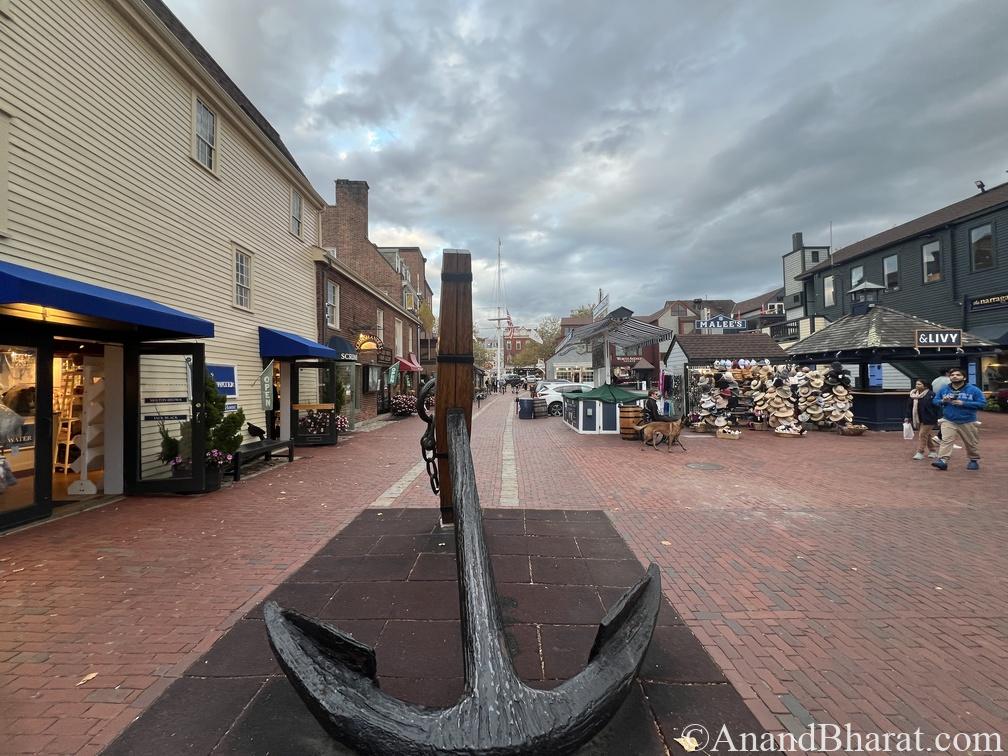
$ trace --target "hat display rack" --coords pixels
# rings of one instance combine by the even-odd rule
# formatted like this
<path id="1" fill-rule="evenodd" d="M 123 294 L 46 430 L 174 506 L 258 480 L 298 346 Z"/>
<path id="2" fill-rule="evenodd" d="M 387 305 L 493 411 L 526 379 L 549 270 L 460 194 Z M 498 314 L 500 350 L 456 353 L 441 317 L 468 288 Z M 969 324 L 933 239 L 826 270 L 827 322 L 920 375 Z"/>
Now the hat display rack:
<path id="1" fill-rule="evenodd" d="M 694 430 L 718 432 L 719 436 L 737 438 L 739 428 L 768 429 L 782 437 L 799 438 L 810 429 L 829 430 L 846 426 L 853 422 L 853 403 L 850 374 L 838 363 L 833 363 L 828 370 L 822 371 L 807 367 L 772 367 L 768 361 L 741 360 L 716 360 L 711 368 L 695 369 L 691 371 L 690 389 L 693 411 L 690 417 Z"/>

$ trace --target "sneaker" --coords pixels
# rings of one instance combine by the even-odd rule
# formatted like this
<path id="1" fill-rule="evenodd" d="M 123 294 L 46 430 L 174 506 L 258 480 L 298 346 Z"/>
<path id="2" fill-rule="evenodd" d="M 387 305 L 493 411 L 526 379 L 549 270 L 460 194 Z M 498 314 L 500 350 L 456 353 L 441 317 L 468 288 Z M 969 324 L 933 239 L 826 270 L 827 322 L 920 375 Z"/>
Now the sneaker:
<path id="1" fill-rule="evenodd" d="M 968 462 L 966 469 L 969 470 L 979 470 L 979 464 L 978 460 L 973 459 Z"/>
<path id="2" fill-rule="evenodd" d="M 940 457 L 931 463 L 932 466 L 940 470 L 947 470 L 947 462 Z"/>
<path id="3" fill-rule="evenodd" d="M 928 457 L 934 459 L 938 458 L 938 453 L 933 451 L 928 453 Z"/>
<path id="4" fill-rule="evenodd" d="M 920 452 L 918 452 L 911 458 L 914 460 L 920 460 L 924 459 L 924 454 Z"/>

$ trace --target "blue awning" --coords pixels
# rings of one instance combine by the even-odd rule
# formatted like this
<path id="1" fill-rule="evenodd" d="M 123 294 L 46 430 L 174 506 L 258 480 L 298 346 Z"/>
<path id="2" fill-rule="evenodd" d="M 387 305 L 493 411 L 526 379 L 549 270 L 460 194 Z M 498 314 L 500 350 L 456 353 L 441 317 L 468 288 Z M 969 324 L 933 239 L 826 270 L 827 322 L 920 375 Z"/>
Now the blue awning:
<path id="1" fill-rule="evenodd" d="M 294 359 L 301 358 L 340 359 L 335 350 L 299 335 L 260 326 L 259 330 L 260 352 L 261 356 L 267 358 L 287 358 Z"/>
<path id="2" fill-rule="evenodd" d="M 358 357 L 356 348 L 347 340 L 339 336 L 332 336 L 329 341 L 328 346 L 337 353 L 337 360 L 349 362 L 356 362 Z"/>
<path id="3" fill-rule="evenodd" d="M 76 314 L 120 322 L 164 332 L 158 336 L 209 338 L 214 336 L 214 326 L 211 322 L 145 298 L 47 273 L 0 260 L 0 304 L 25 304 L 56 309 Z"/>

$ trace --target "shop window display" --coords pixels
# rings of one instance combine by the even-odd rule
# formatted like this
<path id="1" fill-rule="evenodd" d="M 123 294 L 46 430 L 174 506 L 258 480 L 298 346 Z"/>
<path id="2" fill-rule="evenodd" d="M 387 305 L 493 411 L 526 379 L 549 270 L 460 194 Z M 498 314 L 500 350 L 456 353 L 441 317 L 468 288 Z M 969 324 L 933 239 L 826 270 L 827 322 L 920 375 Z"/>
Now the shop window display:
<path id="1" fill-rule="evenodd" d="M 35 420 L 37 409 L 37 356 L 34 350 L 17 347 L 0 345 L 0 512 L 10 511 L 30 506 L 34 498 L 35 454 Z"/>

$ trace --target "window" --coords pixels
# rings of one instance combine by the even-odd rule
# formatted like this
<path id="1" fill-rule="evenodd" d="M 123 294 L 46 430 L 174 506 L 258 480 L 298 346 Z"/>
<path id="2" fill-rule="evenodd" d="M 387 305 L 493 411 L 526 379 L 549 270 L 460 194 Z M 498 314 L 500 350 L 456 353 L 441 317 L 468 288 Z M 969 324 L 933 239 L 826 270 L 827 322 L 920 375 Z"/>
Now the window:
<path id="1" fill-rule="evenodd" d="M 375 334 L 380 341 L 384 342 L 384 311 L 379 308 L 376 312 L 376 325 Z"/>
<path id="2" fill-rule="evenodd" d="M 892 292 L 899 291 L 900 287 L 899 276 L 899 266 L 898 255 L 894 254 L 883 258 L 883 280 L 886 290 Z"/>
<path id="3" fill-rule="evenodd" d="M 995 264 L 992 230 L 991 224 L 986 224 L 970 230 L 970 241 L 971 263 L 973 271 L 993 268 Z"/>
<path id="4" fill-rule="evenodd" d="M 413 335 L 413 327 L 411 326 L 408 331 L 408 347 L 407 352 L 410 353 L 414 352 Z"/>
<path id="5" fill-rule="evenodd" d="M 811 260 L 812 263 L 818 263 L 820 260 L 820 254 L 819 250 L 810 250 Z"/>
<path id="6" fill-rule="evenodd" d="M 216 148 L 217 124 L 215 115 L 200 98 L 196 98 L 195 105 L 195 160 L 209 170 L 216 172 L 217 168 L 217 153 Z"/>
<path id="7" fill-rule="evenodd" d="M 406 309 L 411 311 L 415 309 L 415 303 L 414 294 L 411 292 L 406 292 L 404 296 L 404 304 Z"/>
<path id="8" fill-rule="evenodd" d="M 936 241 L 922 245 L 922 261 L 923 279 L 925 283 L 939 281 L 943 278 L 941 263 L 941 253 L 940 242 Z"/>
<path id="9" fill-rule="evenodd" d="M 332 281 L 326 281 L 326 319 L 327 325 L 331 328 L 336 329 L 340 328 L 340 286 Z"/>
<path id="10" fill-rule="evenodd" d="M 303 201 L 301 196 L 297 191 L 292 191 L 291 200 L 291 207 L 290 212 L 291 216 L 290 225 L 290 229 L 291 233 L 300 238 L 302 235 L 302 223 Z"/>
<path id="11" fill-rule="evenodd" d="M 825 307 L 830 307 L 835 306 L 835 277 L 831 275 L 823 278 L 824 304 Z"/>
<path id="12" fill-rule="evenodd" d="M 395 356 L 400 358 L 403 357 L 403 321 L 397 318 L 396 317 L 394 326 L 395 328 Z"/>
<path id="13" fill-rule="evenodd" d="M 857 266 L 853 266 L 850 270 L 850 274 L 851 288 L 853 288 L 864 281 L 864 270 L 863 266 L 859 265 Z"/>
<path id="14" fill-rule="evenodd" d="M 236 248 L 234 260 L 234 279 L 235 283 L 234 304 L 238 307 L 245 309 L 251 309 L 251 278 L 252 256 L 248 253 Z"/>
<path id="15" fill-rule="evenodd" d="M 506 339 L 506 347 L 507 351 L 512 351 L 512 343 L 510 339 Z"/>
<path id="16" fill-rule="evenodd" d="M 8 161 L 10 125 L 10 116 L 0 110 L 0 237 L 7 235 L 8 221 Z M 2 3 L 0 3 L 0 10 L 2 10 Z"/>

